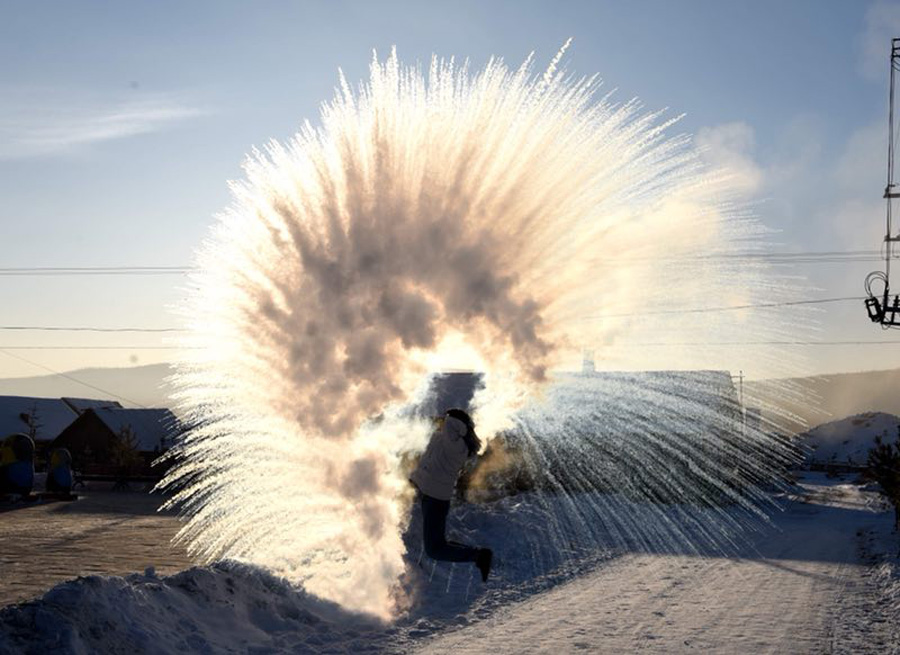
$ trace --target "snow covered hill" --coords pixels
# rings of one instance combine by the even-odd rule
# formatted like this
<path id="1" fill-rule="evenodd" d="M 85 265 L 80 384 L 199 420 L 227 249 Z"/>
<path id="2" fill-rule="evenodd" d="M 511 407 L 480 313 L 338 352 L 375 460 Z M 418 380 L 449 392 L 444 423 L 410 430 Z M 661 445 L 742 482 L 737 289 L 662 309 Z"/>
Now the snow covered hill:
<path id="1" fill-rule="evenodd" d="M 882 412 L 900 414 L 900 396 L 895 391 L 900 381 L 900 369 L 891 369 L 848 373 L 821 375 L 809 377 L 777 380 L 748 381 L 744 383 L 744 400 L 748 407 L 762 407 L 767 418 L 775 420 L 782 429 L 794 433 L 800 433 L 814 426 L 839 418 L 866 412 Z"/>
<path id="2" fill-rule="evenodd" d="M 799 437 L 801 443 L 806 449 L 807 462 L 813 464 L 826 464 L 830 463 L 859 466 L 865 464 L 868 451 L 874 446 L 876 437 L 880 436 L 890 441 L 897 439 L 900 416 L 879 412 L 867 412 L 817 426 Z"/>

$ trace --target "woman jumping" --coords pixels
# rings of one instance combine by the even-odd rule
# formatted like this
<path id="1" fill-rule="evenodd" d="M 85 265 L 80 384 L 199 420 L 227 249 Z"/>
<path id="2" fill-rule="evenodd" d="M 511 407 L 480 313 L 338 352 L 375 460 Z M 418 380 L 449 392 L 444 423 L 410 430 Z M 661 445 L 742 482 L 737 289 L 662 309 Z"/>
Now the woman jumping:
<path id="1" fill-rule="evenodd" d="M 463 466 L 468 458 L 476 455 L 481 446 L 470 415 L 461 409 L 450 409 L 446 413 L 441 427 L 432 437 L 416 469 L 410 476 L 410 480 L 417 489 L 422 513 L 424 550 L 427 555 L 436 560 L 455 562 L 474 562 L 480 572 L 483 581 L 487 581 L 492 561 L 492 551 L 487 548 L 479 548 L 447 541 L 445 536 L 446 522 L 455 485 Z"/>

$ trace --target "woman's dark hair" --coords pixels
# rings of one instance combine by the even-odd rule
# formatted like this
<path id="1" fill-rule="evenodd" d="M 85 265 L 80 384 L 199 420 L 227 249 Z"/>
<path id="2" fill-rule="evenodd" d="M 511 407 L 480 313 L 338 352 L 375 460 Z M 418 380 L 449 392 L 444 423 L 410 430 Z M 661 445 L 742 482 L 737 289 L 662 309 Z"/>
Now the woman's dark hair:
<path id="1" fill-rule="evenodd" d="M 475 454 L 481 449 L 481 442 L 474 429 L 474 422 L 469 414 L 464 410 L 457 408 L 447 410 L 446 415 L 462 422 L 466 425 L 467 429 L 463 439 L 467 446 L 469 457 Z"/>

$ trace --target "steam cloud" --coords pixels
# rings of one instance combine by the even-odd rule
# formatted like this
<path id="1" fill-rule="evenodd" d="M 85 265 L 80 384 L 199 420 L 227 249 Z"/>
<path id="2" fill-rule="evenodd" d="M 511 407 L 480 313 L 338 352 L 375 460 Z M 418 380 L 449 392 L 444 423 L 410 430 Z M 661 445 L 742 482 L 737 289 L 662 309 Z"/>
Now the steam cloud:
<path id="1" fill-rule="evenodd" d="M 175 466 L 162 486 L 179 490 L 173 500 L 189 519 L 180 535 L 199 558 L 233 557 L 261 564 L 349 607 L 387 617 L 395 605 L 394 584 L 403 569 L 401 455 L 424 447 L 429 426 L 404 417 L 401 407 L 418 396 L 428 371 L 473 366 L 486 373 L 486 389 L 477 398 L 480 432 L 486 436 L 510 424 L 510 414 L 538 389 L 548 372 L 587 345 L 613 344 L 630 329 L 628 320 L 589 320 L 598 311 L 625 313 L 655 302 L 696 306 L 698 296 L 722 304 L 737 294 L 744 301 L 774 293 L 763 272 L 743 267 L 737 288 L 733 270 L 691 256 L 760 236 L 755 221 L 722 205 L 722 186 L 701 165 L 687 138 L 664 136 L 673 121 L 641 112 L 639 104 L 596 99 L 596 79 L 575 80 L 557 68 L 562 51 L 543 75 L 536 75 L 530 60 L 514 71 L 495 59 L 478 73 L 435 58 L 426 74 L 400 64 L 395 54 L 372 64 L 370 81 L 354 93 L 343 78 L 335 100 L 323 108 L 320 128 L 307 123 L 288 144 L 272 143 L 245 162 L 246 179 L 233 185 L 234 200 L 199 253 L 195 288 L 181 313 L 191 332 L 176 371 L 181 409 L 193 426 L 175 451 Z M 665 285 L 660 284 L 659 256 L 683 258 L 665 268 Z M 692 323 L 692 337 L 706 334 Z"/>

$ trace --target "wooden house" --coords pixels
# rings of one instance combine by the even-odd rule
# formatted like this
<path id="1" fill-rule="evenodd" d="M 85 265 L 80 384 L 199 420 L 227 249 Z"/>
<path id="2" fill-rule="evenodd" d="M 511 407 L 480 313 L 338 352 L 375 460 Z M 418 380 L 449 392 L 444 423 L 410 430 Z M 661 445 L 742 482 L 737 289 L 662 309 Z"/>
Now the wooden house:
<path id="1" fill-rule="evenodd" d="M 123 474 L 144 476 L 158 473 L 151 464 L 172 445 L 181 428 L 177 419 L 169 409 L 126 409 L 119 407 L 93 407 L 87 409 L 54 440 L 52 447 L 65 447 L 72 453 L 74 468 L 81 473 L 119 476 Z"/>

